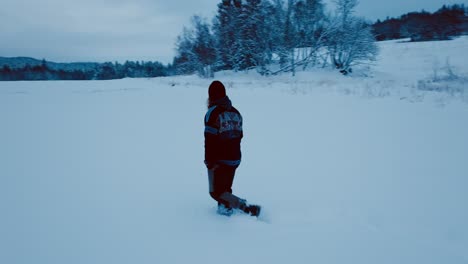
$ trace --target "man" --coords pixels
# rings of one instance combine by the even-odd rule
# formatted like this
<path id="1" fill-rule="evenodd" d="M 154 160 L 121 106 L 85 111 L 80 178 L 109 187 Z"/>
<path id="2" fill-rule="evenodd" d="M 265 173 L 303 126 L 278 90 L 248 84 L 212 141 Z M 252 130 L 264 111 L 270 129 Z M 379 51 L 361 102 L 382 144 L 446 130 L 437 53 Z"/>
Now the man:
<path id="1" fill-rule="evenodd" d="M 260 206 L 247 204 L 246 200 L 240 198 L 232 194 L 232 186 L 235 172 L 241 161 L 241 140 L 243 136 L 242 123 L 242 117 L 240 113 L 232 104 L 230 100 L 226 95 L 225 86 L 219 81 L 213 81 L 209 87 L 208 110 L 205 116 L 205 163 L 208 169 L 209 187 L 210 196 L 218 202 L 218 213 L 230 216 L 235 208 L 253 216 L 258 216 L 260 213 Z"/>

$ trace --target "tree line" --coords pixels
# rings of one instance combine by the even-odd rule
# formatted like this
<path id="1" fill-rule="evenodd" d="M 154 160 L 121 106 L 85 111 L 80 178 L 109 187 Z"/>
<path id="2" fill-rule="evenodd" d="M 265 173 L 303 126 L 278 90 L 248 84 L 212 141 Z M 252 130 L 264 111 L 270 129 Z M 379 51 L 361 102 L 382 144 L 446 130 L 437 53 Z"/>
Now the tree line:
<path id="1" fill-rule="evenodd" d="M 128 77 L 132 78 L 143 77 L 157 77 L 170 75 L 171 70 L 170 66 L 166 66 L 158 62 L 140 62 L 128 61 L 123 64 L 117 62 L 113 63 L 109 62 L 104 63 L 91 67 L 87 67 L 80 69 L 69 69 L 65 67 L 56 66 L 52 67 L 44 59 L 39 65 L 30 65 L 28 64 L 22 67 L 14 68 L 4 64 L 0 69 L 0 81 L 34 80 L 102 80 L 119 79 Z"/>
<path id="2" fill-rule="evenodd" d="M 445 5 L 435 12 L 431 13 L 425 11 L 408 13 L 398 18 L 388 18 L 383 21 L 378 20 L 373 26 L 373 32 L 378 41 L 405 38 L 409 38 L 413 41 L 444 40 L 448 40 L 454 37 L 462 34 L 467 30 L 466 26 L 468 22 L 468 9 L 463 5 L 457 5 L 447 6 Z"/>
<path id="3" fill-rule="evenodd" d="M 327 14 L 323 0 L 222 0 L 218 3 L 216 15 L 210 20 L 197 16 L 192 17 L 191 24 L 183 29 L 176 42 L 176 53 L 172 64 L 166 66 L 158 62 L 136 62 L 128 61 L 123 64 L 117 62 L 95 63 L 93 67 L 76 68 L 52 66 L 44 60 L 39 64 L 13 68 L 7 65 L 0 65 L 0 80 L 99 80 L 118 79 L 128 77 L 154 77 L 196 73 L 203 77 L 212 77 L 216 71 L 228 70 L 241 71 L 253 69 L 264 75 L 273 75 L 283 72 L 290 72 L 294 75 L 298 69 L 305 69 L 311 67 L 332 67 L 344 74 L 351 73 L 354 66 L 372 63 L 378 54 L 378 48 L 374 40 L 385 40 L 403 38 L 409 38 L 413 41 L 450 39 L 467 31 L 468 9 L 463 5 L 444 6 L 434 13 L 422 12 L 409 13 L 397 18 L 388 18 L 373 24 L 355 15 L 357 0 L 332 0 L 335 6 L 335 10 Z"/>
<path id="4" fill-rule="evenodd" d="M 324 67 L 330 66 L 336 68 L 344 74 L 351 72 L 354 65 L 370 62 L 375 59 L 378 51 L 371 29 L 371 25 L 361 18 L 354 15 L 354 11 L 357 4 L 357 0 L 335 0 L 336 9 L 333 14 L 326 14 L 323 0 L 222 0 L 218 5 L 217 13 L 210 24 L 205 18 L 194 16 L 191 25 L 183 29 L 176 42 L 176 56 L 173 63 L 174 68 L 178 74 L 188 74 L 197 73 L 202 76 L 211 77 L 215 71 L 226 70 L 240 71 L 244 70 L 255 69 L 262 74 L 276 74 L 282 72 L 290 72 L 294 75 L 297 69 L 317 66 Z"/>

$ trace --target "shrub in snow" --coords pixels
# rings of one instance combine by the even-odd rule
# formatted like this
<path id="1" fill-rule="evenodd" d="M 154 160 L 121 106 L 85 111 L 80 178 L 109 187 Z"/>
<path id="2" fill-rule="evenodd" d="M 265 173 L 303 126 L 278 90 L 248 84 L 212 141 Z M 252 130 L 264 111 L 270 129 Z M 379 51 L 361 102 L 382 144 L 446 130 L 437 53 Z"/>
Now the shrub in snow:
<path id="1" fill-rule="evenodd" d="M 453 66 L 450 63 L 448 58 L 444 67 L 439 69 L 435 64 L 432 77 L 426 80 L 422 80 L 418 81 L 418 89 L 424 91 L 447 92 L 451 94 L 460 93 L 464 93 L 468 88 L 468 76 L 461 75 L 457 73 Z"/>

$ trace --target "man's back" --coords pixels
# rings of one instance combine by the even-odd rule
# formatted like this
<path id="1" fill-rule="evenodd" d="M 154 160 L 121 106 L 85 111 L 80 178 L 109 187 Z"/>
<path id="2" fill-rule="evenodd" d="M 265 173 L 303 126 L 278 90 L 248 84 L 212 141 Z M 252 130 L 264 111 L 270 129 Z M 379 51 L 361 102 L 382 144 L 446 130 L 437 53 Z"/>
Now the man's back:
<path id="1" fill-rule="evenodd" d="M 240 144 L 243 136 L 242 123 L 242 117 L 240 113 L 232 104 L 227 96 L 213 103 L 205 116 L 205 160 L 212 162 L 220 162 L 229 165 L 231 164 L 236 166 L 239 165 L 241 158 L 241 149 Z"/>

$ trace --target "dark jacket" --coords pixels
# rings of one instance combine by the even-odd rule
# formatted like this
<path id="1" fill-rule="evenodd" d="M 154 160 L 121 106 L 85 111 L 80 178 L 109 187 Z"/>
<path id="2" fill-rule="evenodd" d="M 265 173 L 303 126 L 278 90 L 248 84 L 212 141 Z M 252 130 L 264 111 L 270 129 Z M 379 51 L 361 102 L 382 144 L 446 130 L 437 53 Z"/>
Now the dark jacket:
<path id="1" fill-rule="evenodd" d="M 242 117 L 239 111 L 233 107 L 231 102 L 227 96 L 214 102 L 210 105 L 205 117 L 205 130 L 204 134 L 205 138 L 205 163 L 209 168 L 216 164 L 222 164 L 236 167 L 240 164 L 241 158 L 241 140 L 243 136 L 242 125 Z"/>

